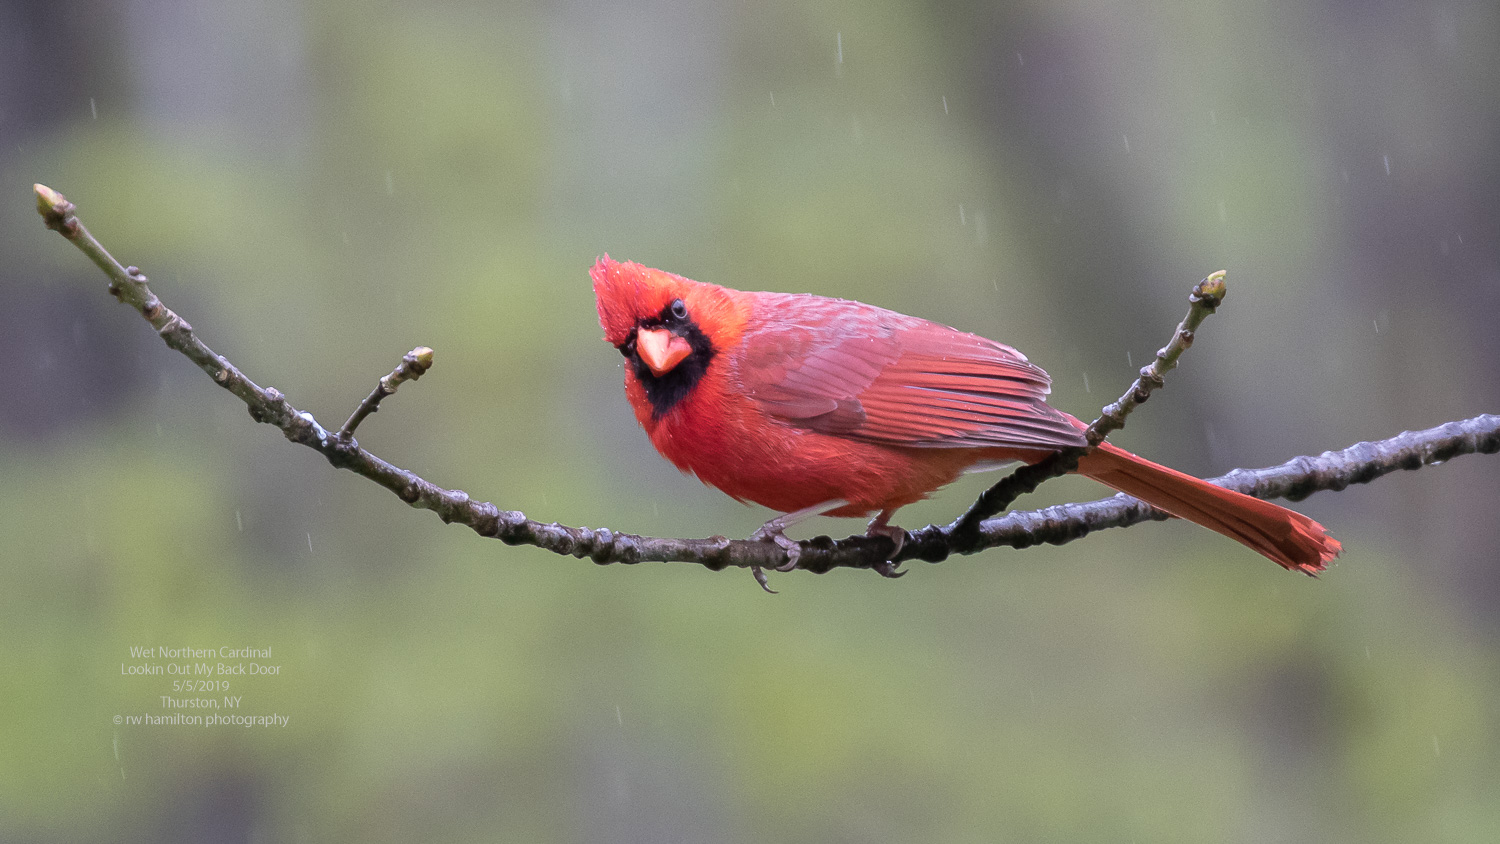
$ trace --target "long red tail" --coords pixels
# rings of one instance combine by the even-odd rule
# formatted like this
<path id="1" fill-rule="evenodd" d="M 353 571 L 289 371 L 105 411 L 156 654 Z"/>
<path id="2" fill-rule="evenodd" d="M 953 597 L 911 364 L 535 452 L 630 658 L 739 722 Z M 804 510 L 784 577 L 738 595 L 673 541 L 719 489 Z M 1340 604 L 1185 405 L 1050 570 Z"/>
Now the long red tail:
<path id="1" fill-rule="evenodd" d="M 1284 567 L 1311 575 L 1321 570 L 1341 552 L 1341 543 L 1329 536 L 1318 522 L 1286 508 L 1217 486 L 1178 471 L 1157 464 L 1106 443 L 1080 460 L 1078 472 L 1167 512 L 1238 541 Z"/>

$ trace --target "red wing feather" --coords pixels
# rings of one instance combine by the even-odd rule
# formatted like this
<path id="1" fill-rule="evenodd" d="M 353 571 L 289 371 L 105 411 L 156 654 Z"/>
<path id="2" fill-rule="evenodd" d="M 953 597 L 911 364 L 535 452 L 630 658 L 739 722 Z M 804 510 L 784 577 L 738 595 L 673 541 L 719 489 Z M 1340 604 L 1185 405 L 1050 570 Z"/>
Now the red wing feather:
<path id="1" fill-rule="evenodd" d="M 1023 447 L 1052 449 L 1083 444 L 1080 432 L 1068 418 L 1044 403 L 1051 384 L 1045 372 L 1008 346 L 938 324 L 856 302 L 793 294 L 759 294 L 738 357 L 738 378 L 748 394 L 770 414 L 798 427 L 872 442 L 921 447 Z"/>

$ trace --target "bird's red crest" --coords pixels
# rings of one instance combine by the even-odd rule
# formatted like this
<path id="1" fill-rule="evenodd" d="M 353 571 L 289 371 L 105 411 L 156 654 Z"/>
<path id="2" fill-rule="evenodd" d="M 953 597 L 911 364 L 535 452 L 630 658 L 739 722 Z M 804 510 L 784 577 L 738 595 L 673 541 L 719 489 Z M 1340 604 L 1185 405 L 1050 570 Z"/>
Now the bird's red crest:
<path id="1" fill-rule="evenodd" d="M 605 340 L 614 345 L 623 344 L 641 319 L 658 315 L 676 299 L 688 297 L 691 289 L 700 285 L 685 278 L 631 262 L 617 262 L 606 254 L 590 269 L 601 327 L 605 330 Z"/>

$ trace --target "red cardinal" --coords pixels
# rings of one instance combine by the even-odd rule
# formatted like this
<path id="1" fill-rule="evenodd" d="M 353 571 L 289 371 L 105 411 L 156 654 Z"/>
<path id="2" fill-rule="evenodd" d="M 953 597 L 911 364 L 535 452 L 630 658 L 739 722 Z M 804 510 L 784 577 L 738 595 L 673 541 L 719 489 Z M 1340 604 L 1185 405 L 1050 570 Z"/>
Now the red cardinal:
<path id="1" fill-rule="evenodd" d="M 1084 445 L 1083 422 L 1044 403 L 1051 386 L 1047 373 L 1009 346 L 935 323 L 861 303 L 812 295 L 735 291 L 604 256 L 590 269 L 604 338 L 624 355 L 626 396 L 656 449 L 675 465 L 739 500 L 752 501 L 786 514 L 770 521 L 751 538 L 775 540 L 795 562 L 796 544 L 782 535 L 784 528 L 813 515 L 862 516 L 875 513 L 868 533 L 888 536 L 899 545 L 905 533 L 887 523 L 896 509 L 925 497 L 964 473 L 1015 461 L 1036 462 L 1057 449 Z M 1285 508 L 1216 486 L 1104 443 L 1081 460 L 1076 471 L 1172 514 L 1226 535 L 1285 567 L 1313 574 L 1341 552 L 1319 523 Z"/>

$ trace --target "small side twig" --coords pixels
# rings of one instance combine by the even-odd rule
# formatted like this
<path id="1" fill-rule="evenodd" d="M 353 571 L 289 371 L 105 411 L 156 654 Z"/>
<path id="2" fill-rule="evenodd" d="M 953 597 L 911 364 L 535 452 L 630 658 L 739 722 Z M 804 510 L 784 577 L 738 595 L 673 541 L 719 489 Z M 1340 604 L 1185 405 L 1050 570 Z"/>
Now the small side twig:
<path id="1" fill-rule="evenodd" d="M 350 442 L 357 427 L 367 416 L 378 411 L 378 405 L 385 397 L 395 393 L 399 385 L 409 380 L 414 381 L 430 369 L 433 363 L 434 352 L 430 347 L 419 346 L 404 355 L 401 364 L 389 374 L 381 378 L 374 389 L 358 406 L 337 434 L 338 440 L 343 443 Z"/>
<path id="2" fill-rule="evenodd" d="M 979 547 L 981 523 L 1006 509 L 1019 497 L 1034 491 L 1044 482 L 1076 470 L 1080 460 L 1092 448 L 1102 443 L 1109 434 L 1123 427 L 1129 414 L 1146 401 L 1155 390 L 1163 386 L 1166 373 L 1176 367 L 1179 358 L 1190 347 L 1203 320 L 1215 312 L 1226 296 L 1227 271 L 1221 270 L 1211 274 L 1196 284 L 1189 296 L 1190 309 L 1167 345 L 1158 351 L 1152 363 L 1141 368 L 1137 378 L 1122 397 L 1104 408 L 1100 416 L 1087 426 L 1084 435 L 1088 446 L 1057 450 L 1034 463 L 1021 466 L 982 493 L 971 507 L 948 527 L 959 552 L 971 547 Z"/>
<path id="3" fill-rule="evenodd" d="M 1194 342 L 1199 325 L 1221 305 L 1227 293 L 1227 271 L 1221 270 L 1207 276 L 1194 287 L 1189 296 L 1190 310 L 1167 345 L 1158 351 L 1152 363 L 1140 369 L 1138 377 L 1122 397 L 1104 408 L 1100 417 L 1091 423 L 1085 434 L 1090 446 L 1097 446 L 1111 433 L 1124 427 L 1127 415 L 1148 399 L 1153 391 L 1163 386 L 1165 375 L 1177 366 L 1179 358 Z"/>

